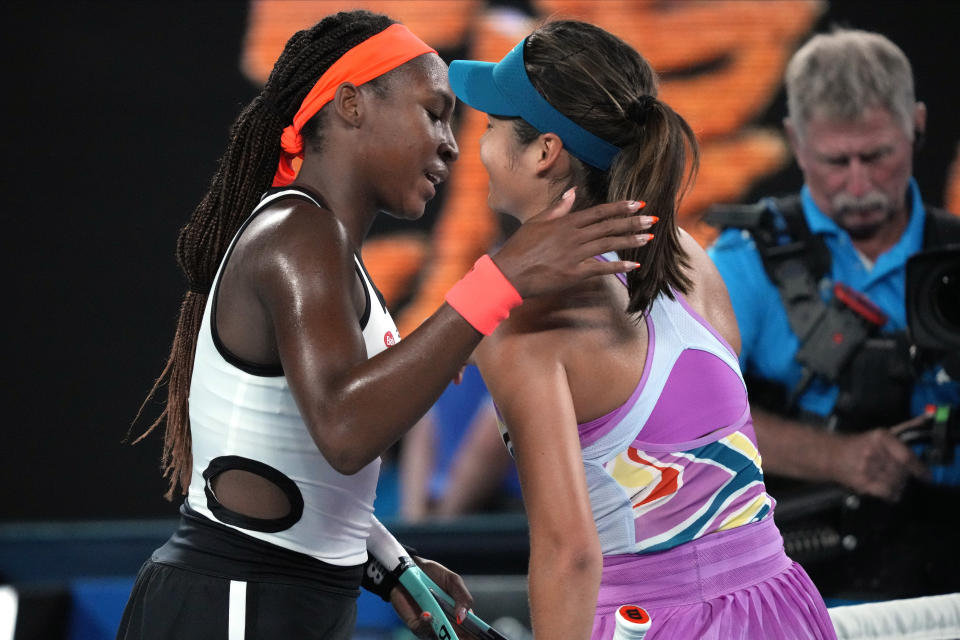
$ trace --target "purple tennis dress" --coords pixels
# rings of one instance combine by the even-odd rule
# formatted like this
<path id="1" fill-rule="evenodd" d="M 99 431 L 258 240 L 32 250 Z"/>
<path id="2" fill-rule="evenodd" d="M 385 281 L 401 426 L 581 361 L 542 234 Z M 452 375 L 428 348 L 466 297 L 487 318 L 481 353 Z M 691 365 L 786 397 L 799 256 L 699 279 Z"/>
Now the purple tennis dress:
<path id="1" fill-rule="evenodd" d="M 591 504 L 603 552 L 603 570 L 591 640 L 611 640 L 615 627 L 614 613 L 623 604 L 639 605 L 649 612 L 652 624 L 645 640 L 828 639 L 837 638 L 822 598 L 802 567 L 788 558 L 772 516 L 775 501 L 766 493 L 746 391 L 734 350 L 678 293 L 675 301 L 661 294 L 645 318 L 649 337 L 646 361 L 640 382 L 626 403 L 609 414 L 578 427 Z"/>

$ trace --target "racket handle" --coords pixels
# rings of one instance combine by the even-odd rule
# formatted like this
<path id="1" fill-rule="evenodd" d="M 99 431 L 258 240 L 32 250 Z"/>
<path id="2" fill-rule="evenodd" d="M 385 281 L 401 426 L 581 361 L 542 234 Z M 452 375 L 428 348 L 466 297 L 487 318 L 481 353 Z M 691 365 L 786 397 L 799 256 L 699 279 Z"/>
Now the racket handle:
<path id="1" fill-rule="evenodd" d="M 471 611 L 468 610 L 466 617 L 460 625 L 468 632 L 483 640 L 510 640 L 503 635 Z M 454 599 L 426 575 L 427 586 L 447 615 L 452 619 L 456 618 Z"/>
<path id="2" fill-rule="evenodd" d="M 651 627 L 651 619 L 648 613 L 643 609 L 635 605 L 622 605 L 617 610 L 615 614 L 615 621 L 616 627 L 612 640 L 642 640 Z"/>
<path id="3" fill-rule="evenodd" d="M 421 610 L 430 614 L 430 624 L 438 640 L 458 640 L 458 637 L 437 600 L 427 587 L 427 583 L 430 579 L 418 566 L 412 564 L 399 575 L 400 583 L 417 603 Z"/>

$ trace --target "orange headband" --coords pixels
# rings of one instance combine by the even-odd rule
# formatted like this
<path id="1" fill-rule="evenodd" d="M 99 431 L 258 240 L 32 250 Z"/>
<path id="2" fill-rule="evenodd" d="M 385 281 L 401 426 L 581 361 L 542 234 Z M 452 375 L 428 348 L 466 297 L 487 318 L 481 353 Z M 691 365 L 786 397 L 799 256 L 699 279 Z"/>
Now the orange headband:
<path id="1" fill-rule="evenodd" d="M 291 183 L 296 176 L 292 163 L 294 157 L 303 157 L 303 140 L 300 133 L 302 127 L 326 104 L 332 100 L 339 86 L 345 82 L 361 85 L 386 73 L 422 54 L 437 53 L 402 24 L 394 24 L 383 31 L 360 43 L 345 53 L 324 72 L 304 99 L 290 126 L 285 127 L 281 137 L 282 150 L 278 168 L 274 177 L 273 186 L 284 186 Z"/>

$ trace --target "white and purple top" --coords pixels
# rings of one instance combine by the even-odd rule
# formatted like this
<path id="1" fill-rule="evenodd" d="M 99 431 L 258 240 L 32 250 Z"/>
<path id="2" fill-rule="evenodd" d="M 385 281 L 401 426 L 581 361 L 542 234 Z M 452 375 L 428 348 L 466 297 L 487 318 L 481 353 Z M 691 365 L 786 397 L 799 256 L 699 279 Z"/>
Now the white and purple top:
<path id="1" fill-rule="evenodd" d="M 745 385 L 734 349 L 675 291 L 675 300 L 660 294 L 645 317 L 649 340 L 644 370 L 636 389 L 622 406 L 604 416 L 578 426 L 587 483 L 595 522 L 604 555 L 660 552 L 715 532 L 731 529 L 771 517 L 775 501 L 766 493 Z M 509 442 L 506 424 L 500 422 L 501 435 Z M 611 254 L 601 259 L 618 259 Z"/>

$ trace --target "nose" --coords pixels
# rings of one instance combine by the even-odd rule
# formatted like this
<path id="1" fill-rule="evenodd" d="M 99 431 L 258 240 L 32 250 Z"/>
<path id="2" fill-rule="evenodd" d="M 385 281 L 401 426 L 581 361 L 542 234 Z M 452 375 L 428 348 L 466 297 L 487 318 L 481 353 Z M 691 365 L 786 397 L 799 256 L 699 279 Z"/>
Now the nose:
<path id="1" fill-rule="evenodd" d="M 854 157 L 850 161 L 848 169 L 849 173 L 847 183 L 847 191 L 855 197 L 861 197 L 868 193 L 871 189 L 871 183 L 869 173 L 869 168 L 858 158 Z"/>
<path id="2" fill-rule="evenodd" d="M 439 153 L 442 159 L 449 163 L 455 162 L 459 156 L 459 149 L 451 128 L 449 124 L 445 128 L 445 134 L 439 148 Z"/>

